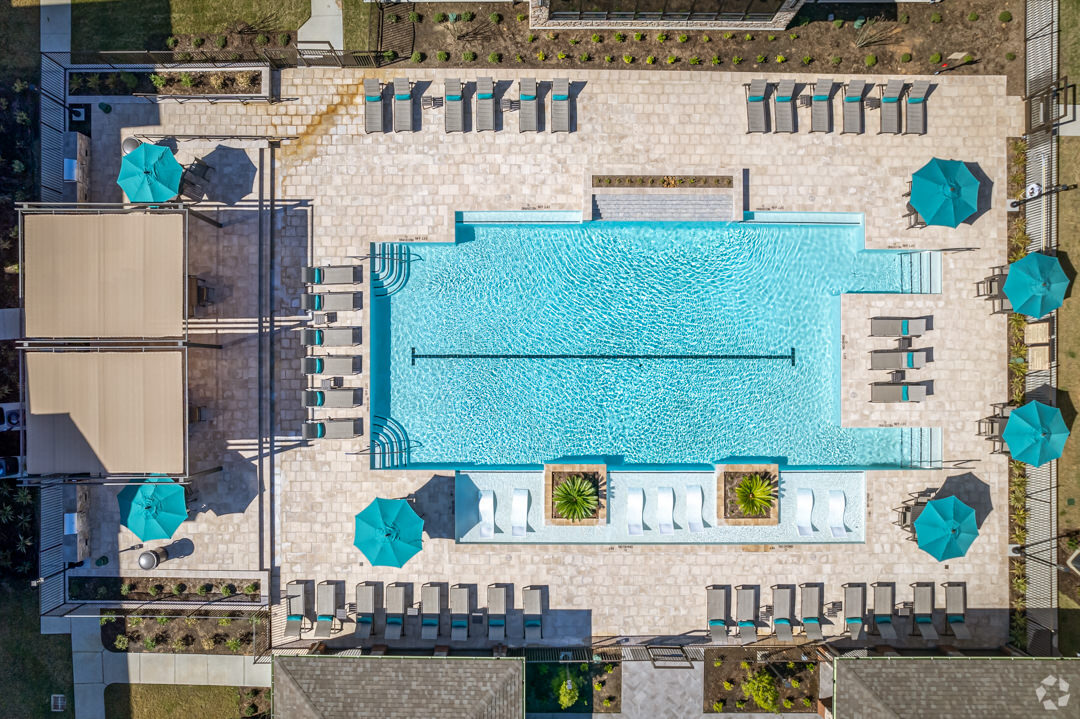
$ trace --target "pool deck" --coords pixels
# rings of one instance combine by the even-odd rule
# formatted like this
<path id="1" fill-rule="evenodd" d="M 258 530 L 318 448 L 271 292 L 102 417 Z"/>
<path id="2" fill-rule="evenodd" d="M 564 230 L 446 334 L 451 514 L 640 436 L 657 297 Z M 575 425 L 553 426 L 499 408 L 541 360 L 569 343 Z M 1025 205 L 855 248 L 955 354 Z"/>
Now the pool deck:
<path id="1" fill-rule="evenodd" d="M 896 582 L 898 602 L 911 602 L 911 582 L 935 582 L 938 607 L 944 607 L 943 581 L 965 582 L 976 647 L 1004 643 L 1008 621 L 1006 460 L 975 434 L 975 421 L 1005 398 L 1005 321 L 974 295 L 974 284 L 1004 262 L 1006 138 L 1022 134 L 1022 103 L 1006 96 L 1005 77 L 941 76 L 929 99 L 927 136 L 876 136 L 877 111 L 866 111 L 866 135 L 809 134 L 809 110 L 800 110 L 801 131 L 794 135 L 747 135 L 743 85 L 750 74 L 629 71 L 567 71 L 554 63 L 540 75 L 545 110 L 550 78 L 567 75 L 573 83 L 576 133 L 517 133 L 517 117 L 507 114 L 502 132 L 447 136 L 441 110 L 413 110 L 422 119 L 415 133 L 365 135 L 361 70 L 307 69 L 281 72 L 281 96 L 301 99 L 276 105 L 115 105 L 108 119 L 94 108 L 96 158 L 117 152 L 121 137 L 136 131 L 164 134 L 285 135 L 299 138 L 273 151 L 278 199 L 303 200 L 311 215 L 282 214 L 281 227 L 308 222 L 309 232 L 276 277 L 282 321 L 299 316 L 299 261 L 346 262 L 368 252 L 368 242 L 408 239 L 451 240 L 455 211 L 535 209 L 580 210 L 585 208 L 587 176 L 594 173 L 712 174 L 718 167 L 738 171 L 736 194 L 753 210 L 865 212 L 868 248 L 963 249 L 944 255 L 942 295 L 848 295 L 843 299 L 843 422 L 848 425 L 942 426 L 944 433 L 944 470 L 866 472 L 865 543 L 738 547 L 721 545 L 499 545 L 454 543 L 452 473 L 368 469 L 366 438 L 292 445 L 301 413 L 284 405 L 298 397 L 300 348 L 288 332 L 278 333 L 281 414 L 273 420 L 283 443 L 263 499 L 224 517 L 202 514 L 194 526 L 201 551 L 183 561 L 186 568 L 260 569 L 258 537 L 265 549 L 261 563 L 281 580 L 343 581 L 350 602 L 354 584 L 364 581 L 414 583 L 414 597 L 426 581 L 472 584 L 509 583 L 519 608 L 522 586 L 544 586 L 549 609 L 576 613 L 546 643 L 578 642 L 590 636 L 701 637 L 706 627 L 705 588 L 709 584 L 758 585 L 765 605 L 772 585 L 824 582 L 826 609 L 842 599 L 844 582 Z M 868 339 L 869 316 L 934 315 L 934 330 L 925 337 L 935 360 L 920 373 L 934 380 L 934 394 L 919 406 L 869 405 L 869 362 L 866 352 L 889 344 Z M 911 494 L 948 482 L 986 487 L 980 537 L 965 557 L 940 563 L 917 548 L 893 522 L 896 508 Z M 976 162 L 993 182 L 990 208 L 970 226 L 907 230 L 902 196 L 911 173 L 934 156 Z M 418 496 L 429 531 L 424 550 L 401 569 L 369 567 L 352 544 L 353 516 L 374 498 Z M 475 73 L 402 68 L 377 77 L 407 76 L 428 93 L 440 96 L 443 77 L 473 80 Z M 242 461 L 252 461 L 247 434 L 223 438 Z M 98 183 L 93 201 L 118 201 L 119 190 L 108 181 Z M 519 73 L 487 70 L 504 90 Z M 363 326 L 367 341 L 366 311 L 340 321 Z M 255 380 L 247 371 L 229 387 L 250 388 Z M 276 604 L 274 630 L 280 637 L 285 607 Z M 831 637 L 843 629 L 835 616 L 825 631 Z M 120 556 L 126 571 L 137 557 L 131 551 Z M 348 382 L 368 390 L 366 373 Z M 120 548 L 134 540 L 121 529 Z M 367 415 L 365 406 L 339 415 Z M 234 403 L 251 401 L 234 391 Z"/>

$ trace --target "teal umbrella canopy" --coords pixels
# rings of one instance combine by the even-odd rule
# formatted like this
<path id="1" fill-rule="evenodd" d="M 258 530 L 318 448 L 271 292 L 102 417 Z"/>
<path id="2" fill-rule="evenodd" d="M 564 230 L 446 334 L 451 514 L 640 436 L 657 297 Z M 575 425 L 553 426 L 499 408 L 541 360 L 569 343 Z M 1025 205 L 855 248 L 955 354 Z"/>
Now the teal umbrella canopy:
<path id="1" fill-rule="evenodd" d="M 422 549 L 422 534 L 424 523 L 405 499 L 392 499 L 376 498 L 369 506 L 355 516 L 355 527 L 354 544 L 365 556 L 373 566 L 402 567 L 408 560 Z"/>
<path id="2" fill-rule="evenodd" d="M 1033 401 L 1011 412 L 1002 437 L 1008 446 L 1012 459 L 1036 466 L 1044 464 L 1061 456 L 1069 433 L 1068 428 L 1059 409 Z"/>
<path id="3" fill-rule="evenodd" d="M 148 484 L 125 486 L 118 495 L 118 501 L 121 514 L 121 523 L 126 526 L 142 541 L 170 538 L 188 516 L 183 486 L 169 478 L 161 477 L 148 480 Z"/>
<path id="4" fill-rule="evenodd" d="M 955 227 L 975 213 L 978 208 L 979 181 L 962 161 L 935 158 L 913 174 L 912 181 L 910 203 L 928 225 Z"/>
<path id="5" fill-rule="evenodd" d="M 1062 305 L 1069 285 L 1069 280 L 1057 258 L 1039 253 L 1031 253 L 1010 265 L 1003 289 L 1015 312 L 1037 318 L 1048 314 Z"/>
<path id="6" fill-rule="evenodd" d="M 962 556 L 966 553 L 978 535 L 974 509 L 965 504 L 954 496 L 929 501 L 920 515 L 913 523 L 919 547 L 940 561 Z"/>
<path id="7" fill-rule="evenodd" d="M 167 202 L 178 195 L 183 169 L 167 147 L 143 143 L 130 153 L 124 156 L 117 182 L 131 202 Z"/>

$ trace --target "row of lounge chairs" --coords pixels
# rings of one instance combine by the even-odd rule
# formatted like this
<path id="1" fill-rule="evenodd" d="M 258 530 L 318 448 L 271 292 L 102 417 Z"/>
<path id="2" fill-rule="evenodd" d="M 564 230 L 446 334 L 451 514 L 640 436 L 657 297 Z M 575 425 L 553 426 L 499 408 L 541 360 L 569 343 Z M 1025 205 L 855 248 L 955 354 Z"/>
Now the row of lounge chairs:
<path id="1" fill-rule="evenodd" d="M 830 79 L 820 79 L 810 85 L 811 95 L 798 96 L 796 81 L 792 79 L 782 80 L 774 86 L 765 79 L 757 79 L 745 84 L 748 126 L 748 133 L 768 133 L 768 98 L 772 89 L 774 117 L 774 133 L 797 133 L 797 102 L 811 108 L 811 132 L 833 132 L 833 99 L 836 83 Z M 865 131 L 864 110 L 868 105 L 881 111 L 879 134 L 900 134 L 902 128 L 900 107 L 907 84 L 902 80 L 891 80 L 886 84 L 878 85 L 880 96 L 871 103 L 866 102 L 875 85 L 862 80 L 853 80 L 843 87 L 843 133 L 861 134 Z M 926 134 L 926 101 L 930 88 L 930 80 L 916 80 L 912 84 L 905 103 L 906 127 L 904 134 Z"/>
<path id="2" fill-rule="evenodd" d="M 363 640 L 375 635 L 377 614 L 382 614 L 383 639 L 390 641 L 399 640 L 406 635 L 407 589 L 411 595 L 411 587 L 401 583 L 386 585 L 384 607 L 377 607 L 375 583 L 358 583 L 355 588 L 355 609 L 353 613 L 356 635 Z M 316 608 L 313 637 L 319 639 L 329 638 L 335 630 L 340 631 L 349 614 L 335 582 L 320 582 L 316 588 Z M 437 640 L 443 636 L 443 608 L 441 587 L 429 583 L 421 588 L 420 614 L 420 640 Z M 286 624 L 284 633 L 285 639 L 299 639 L 309 621 L 307 603 L 306 582 L 294 581 L 286 585 Z M 492 585 L 487 588 L 487 610 L 485 614 L 488 641 L 498 642 L 506 640 L 507 608 L 507 586 Z M 468 587 L 458 585 L 449 589 L 449 620 L 451 641 L 465 641 L 469 639 L 469 622 L 472 612 Z M 526 641 L 543 639 L 543 616 L 541 590 L 537 588 L 524 588 L 522 592 L 523 635 Z"/>
<path id="3" fill-rule="evenodd" d="M 741 645 L 757 641 L 760 618 L 759 587 L 744 585 L 736 588 L 736 615 L 733 623 L 730 613 L 731 587 L 724 585 L 715 585 L 707 588 L 707 621 L 712 642 L 724 642 L 733 635 Z M 896 628 L 900 618 L 896 610 L 895 585 L 891 583 L 875 583 L 874 588 L 874 603 L 871 630 L 885 641 L 896 641 L 899 637 Z M 844 586 L 843 614 L 846 635 L 855 642 L 865 639 L 867 613 L 865 584 L 849 584 Z M 794 641 L 795 603 L 795 585 L 778 585 L 773 587 L 772 632 L 779 641 Z M 910 613 L 913 618 L 912 634 L 917 633 L 929 642 L 939 638 L 933 619 L 934 603 L 934 584 L 918 583 L 913 586 L 913 605 Z M 822 584 L 801 584 L 802 597 L 800 619 L 806 638 L 811 641 L 823 641 L 823 625 Z M 971 634 L 966 619 L 966 586 L 960 583 L 946 583 L 946 622 L 948 629 L 956 639 L 971 639 Z"/>
<path id="4" fill-rule="evenodd" d="M 898 372 L 900 377 L 905 371 L 924 368 L 929 358 L 929 351 L 924 349 L 917 350 L 910 348 L 911 339 L 922 336 L 929 328 L 926 317 L 905 318 L 901 317 L 879 317 L 871 319 L 871 337 L 894 338 L 899 341 L 899 347 L 892 349 L 871 351 L 871 369 Z M 871 403 L 900 403 L 925 401 L 927 394 L 927 385 L 922 382 L 897 381 L 871 383 Z"/>

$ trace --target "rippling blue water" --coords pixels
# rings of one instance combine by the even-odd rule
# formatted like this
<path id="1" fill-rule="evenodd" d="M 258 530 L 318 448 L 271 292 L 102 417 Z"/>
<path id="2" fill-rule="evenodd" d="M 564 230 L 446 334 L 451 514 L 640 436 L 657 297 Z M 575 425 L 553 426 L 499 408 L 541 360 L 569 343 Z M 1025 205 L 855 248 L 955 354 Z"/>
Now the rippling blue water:
<path id="1" fill-rule="evenodd" d="M 570 225 L 459 225 L 455 244 L 408 244 L 413 257 L 407 285 L 388 297 L 372 297 L 372 418 L 392 417 L 414 443 L 408 461 L 428 464 L 527 465 L 572 456 L 607 456 L 609 464 L 708 464 L 735 457 L 771 457 L 790 465 L 898 465 L 901 461 L 900 430 L 839 427 L 839 295 L 848 292 L 895 292 L 901 290 L 900 253 L 865 250 L 861 224 L 620 223 L 596 222 Z M 416 358 L 411 354 L 770 355 L 789 357 L 794 348 L 795 365 L 788 359 L 594 359 Z"/>

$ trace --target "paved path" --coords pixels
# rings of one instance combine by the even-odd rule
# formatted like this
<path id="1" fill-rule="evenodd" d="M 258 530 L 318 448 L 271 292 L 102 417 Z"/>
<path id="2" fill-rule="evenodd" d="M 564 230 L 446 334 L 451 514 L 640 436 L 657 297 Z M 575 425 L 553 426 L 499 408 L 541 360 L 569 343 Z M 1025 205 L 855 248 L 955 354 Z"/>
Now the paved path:
<path id="1" fill-rule="evenodd" d="M 340 50 L 344 49 L 343 36 L 343 20 L 341 4 L 336 0 L 311 0 L 311 16 L 299 29 L 297 33 L 297 41 L 301 43 L 310 42 L 330 42 L 334 49 Z"/>
<path id="2" fill-rule="evenodd" d="M 70 0 L 40 0 L 40 51 L 45 52 L 69 52 L 71 44 L 71 11 Z"/>

